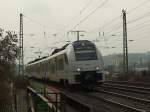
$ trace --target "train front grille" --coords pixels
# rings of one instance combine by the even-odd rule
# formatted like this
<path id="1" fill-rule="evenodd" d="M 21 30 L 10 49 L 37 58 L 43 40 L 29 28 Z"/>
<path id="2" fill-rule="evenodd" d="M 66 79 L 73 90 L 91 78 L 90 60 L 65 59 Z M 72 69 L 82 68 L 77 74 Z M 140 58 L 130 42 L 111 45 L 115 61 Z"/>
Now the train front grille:
<path id="1" fill-rule="evenodd" d="M 96 71 L 87 71 L 83 72 L 79 72 L 81 73 L 79 75 L 75 75 L 75 80 L 76 82 L 80 82 L 84 84 L 96 83 L 100 80 L 102 80 L 102 74 L 100 73 L 96 73 Z"/>

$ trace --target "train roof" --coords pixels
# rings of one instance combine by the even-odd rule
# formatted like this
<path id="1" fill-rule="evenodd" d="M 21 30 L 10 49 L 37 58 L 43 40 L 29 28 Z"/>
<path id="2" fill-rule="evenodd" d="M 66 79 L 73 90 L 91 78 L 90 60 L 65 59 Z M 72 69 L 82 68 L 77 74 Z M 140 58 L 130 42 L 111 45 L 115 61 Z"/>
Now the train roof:
<path id="1" fill-rule="evenodd" d="M 41 58 L 38 58 L 34 60 L 29 62 L 28 64 L 27 62 L 27 65 L 39 63 L 37 62 L 41 62 L 45 60 L 56 56 L 60 54 L 61 52 L 61 54 L 65 52 L 65 48 L 70 44 L 68 44 L 64 45 L 62 48 L 58 49 L 55 49 L 50 56 L 45 56 Z"/>
<path id="2" fill-rule="evenodd" d="M 51 54 L 50 56 L 45 56 L 41 58 L 38 58 L 34 60 L 29 62 L 27 65 L 28 65 L 41 61 L 54 55 L 66 49 L 69 44 L 76 45 L 82 43 L 89 43 L 93 44 L 91 41 L 87 40 L 78 40 L 80 41 L 75 41 L 71 43 L 68 43 L 63 46 L 60 48 L 54 49 L 54 50 Z"/>
<path id="3" fill-rule="evenodd" d="M 34 60 L 29 62 L 28 64 L 35 63 L 33 62 L 39 61 L 48 57 L 49 56 L 43 56 L 45 57 L 38 58 Z"/>
<path id="4" fill-rule="evenodd" d="M 74 41 L 73 44 L 80 43 L 93 43 L 91 41 L 87 40 L 80 40 L 78 41 Z"/>
<path id="5" fill-rule="evenodd" d="M 63 46 L 63 47 L 55 49 L 54 50 L 51 55 L 53 55 L 65 49 L 66 49 L 66 47 L 70 44 L 68 43 Z"/>

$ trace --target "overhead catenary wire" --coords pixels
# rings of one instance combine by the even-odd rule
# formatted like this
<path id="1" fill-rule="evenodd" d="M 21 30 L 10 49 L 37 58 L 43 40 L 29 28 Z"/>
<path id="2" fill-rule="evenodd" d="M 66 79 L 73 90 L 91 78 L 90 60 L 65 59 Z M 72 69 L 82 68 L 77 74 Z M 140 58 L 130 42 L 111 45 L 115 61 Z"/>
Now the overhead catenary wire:
<path id="1" fill-rule="evenodd" d="M 83 14 L 84 12 L 90 5 L 93 1 L 94 0 L 89 0 L 85 6 L 80 10 L 78 14 L 73 17 L 67 24 L 65 27 L 66 29 L 70 24 L 71 22 Z"/>
<path id="2" fill-rule="evenodd" d="M 51 30 L 64 31 L 64 29 L 62 28 L 51 27 L 47 25 L 43 24 L 38 21 L 31 18 L 25 15 L 22 16 L 34 23 L 42 27 L 43 28 L 45 28 Z"/>
<path id="3" fill-rule="evenodd" d="M 150 0 L 146 0 L 144 1 L 140 4 L 136 6 L 130 10 L 129 10 L 127 14 L 129 15 L 130 14 L 134 11 L 135 11 L 142 6 L 147 3 L 150 2 Z M 120 16 L 115 18 L 111 20 L 109 21 L 111 22 L 109 22 L 102 26 L 104 27 L 109 25 L 110 23 L 111 25 L 113 21 L 115 21 L 121 17 L 122 16 Z"/>
<path id="4" fill-rule="evenodd" d="M 141 32 L 137 34 L 136 32 L 136 36 L 135 33 L 133 34 L 131 36 L 129 33 L 128 37 L 132 37 L 133 37 L 134 34 L 134 36 L 135 37 L 137 36 L 139 38 L 133 38 L 133 39 L 130 38 L 130 40 L 137 41 L 135 40 L 143 39 L 149 37 L 147 33 L 148 32 L 148 28 L 146 32 L 146 30 L 139 31 Z M 107 39 L 107 43 L 109 43 L 106 45 L 111 45 L 113 41 L 114 44 L 114 40 L 116 44 L 116 42 L 119 43 L 117 42 L 122 42 L 122 36 L 121 35 L 117 35 L 117 38 L 109 39 Z M 101 41 L 101 42 L 105 42 L 103 41 L 105 40 Z M 144 37 L 144 35 L 145 35 L 145 36 Z M 119 38 L 118 39 L 118 37 L 119 37 Z"/>
<path id="5" fill-rule="evenodd" d="M 135 26 L 133 26 L 128 28 L 128 32 L 131 32 L 139 30 L 146 27 L 150 26 L 150 23 L 148 22 L 144 22 L 139 24 Z M 111 33 L 116 35 L 117 34 L 121 34 L 123 32 L 121 31 L 119 31 L 117 32 Z M 106 34 L 111 35 L 109 33 Z M 148 25 L 148 23 L 149 23 L 149 24 Z"/>
<path id="6" fill-rule="evenodd" d="M 139 5 L 135 7 L 135 10 L 139 8 L 141 6 Z M 108 33 L 109 35 L 109 32 L 108 32 L 104 32 L 107 34 Z M 106 23 L 106 28 L 108 26 Z M 110 32 L 111 34 L 113 31 Z M 79 26 L 81 24 L 80 22 Z M 132 23 L 131 20 L 130 22 Z M 116 30 L 115 27 L 114 29 Z M 148 0 L 146 0 L 146 1 L 147 1 Z M 136 9 L 136 7 L 137 7 L 137 8 Z M 84 8 L 83 7 L 83 9 L 84 9 Z M 131 12 L 132 12 L 132 11 L 131 10 Z M 119 17 L 120 19 L 120 16 Z M 83 22 L 84 22 L 84 21 L 83 20 Z M 43 26 L 43 25 L 42 24 L 42 26 Z M 105 28 L 105 25 L 104 26 Z M 109 29 L 109 31 L 110 31 L 110 30 Z"/>
<path id="7" fill-rule="evenodd" d="M 131 34 L 129 33 L 128 37 L 133 37 L 133 34 L 135 36 L 139 36 L 137 37 L 142 38 L 144 34 L 146 34 L 148 31 L 148 29 L 143 29 L 145 30 L 141 30 L 140 33 L 135 33 L 137 34 L 133 33 Z M 113 40 L 108 40 L 108 42 L 111 41 L 109 42 L 114 41 L 122 41 L 122 37 L 120 38 L 116 38 Z M 123 34 L 119 34 L 121 35 L 117 35 L 117 37 L 119 37 Z M 137 40 L 135 39 L 133 38 L 133 40 Z M 131 32 L 130 30 L 129 32 Z M 133 32 L 133 31 L 132 30 L 132 32 Z M 144 32 L 143 33 L 143 31 L 144 31 Z M 148 34 L 147 33 L 147 35 L 148 35 Z M 132 40 L 132 39 L 131 38 L 131 40 Z"/>
<path id="8" fill-rule="evenodd" d="M 148 29 L 146 30 L 146 29 L 140 31 L 140 33 L 136 33 L 136 35 L 135 35 L 135 33 L 134 34 L 131 34 L 129 33 L 128 37 L 133 37 L 133 35 L 134 35 L 134 38 L 135 36 L 138 36 L 138 38 L 135 39 L 133 39 L 133 41 L 135 41 L 138 40 L 140 37 L 141 39 L 149 35 L 147 33 L 148 32 Z M 113 38 L 113 40 L 112 39 L 110 40 L 110 39 L 107 40 L 108 43 L 112 43 L 112 41 L 122 41 L 122 37 L 121 36 L 122 34 L 116 36 L 120 38 Z M 146 34 L 146 36 L 143 37 L 143 35 L 145 35 Z M 131 32 L 131 31 L 128 31 Z M 140 35 L 142 35 L 140 36 Z M 143 27 L 142 27 L 143 28 Z M 133 32 L 133 31 L 132 31 Z M 132 40 L 132 39 L 131 40 Z M 101 42 L 102 42 L 102 41 Z"/>
<path id="9" fill-rule="evenodd" d="M 114 18 L 109 21 L 100 27 L 95 28 L 92 30 L 86 33 L 90 33 L 96 30 L 96 29 L 100 30 L 98 29 L 103 29 L 111 25 L 118 20 L 121 19 L 121 16 L 118 16 Z"/>
<path id="10" fill-rule="evenodd" d="M 74 29 L 86 20 L 99 9 L 103 7 L 108 1 L 109 0 L 106 0 L 103 2 L 97 7 L 92 11 L 85 17 L 81 20 L 80 21 L 80 22 L 75 25 L 72 29 L 73 30 Z"/>
<path id="11" fill-rule="evenodd" d="M 127 24 L 130 24 L 142 19 L 148 16 L 150 16 L 150 12 L 146 12 L 148 13 L 144 13 L 143 15 L 139 16 L 135 19 L 131 21 L 128 21 Z M 128 28 L 128 32 L 130 32 L 134 31 L 138 30 L 142 28 L 144 28 L 144 26 L 138 27 L 140 28 L 135 28 L 138 26 L 136 25 L 133 29 L 132 31 L 130 30 L 132 29 Z M 120 27 L 117 28 L 118 29 L 114 28 L 112 31 L 108 32 L 105 32 L 105 34 L 109 34 L 114 30 L 119 30 L 119 28 L 121 28 L 121 24 Z M 119 32 L 119 34 L 123 32 L 121 31 L 120 31 L 116 33 L 115 31 L 115 34 L 118 34 Z M 150 25 L 148 24 L 144 25 L 146 26 Z M 143 25 L 143 24 L 142 23 L 142 25 Z"/>
<path id="12" fill-rule="evenodd" d="M 134 11 L 137 11 L 135 10 L 141 7 L 145 5 L 144 4 L 148 3 L 149 1 L 150 3 L 150 0 L 146 0 L 144 1 L 130 10 L 128 11 L 128 15 L 129 14 Z"/>
<path id="13" fill-rule="evenodd" d="M 104 1 L 104 2 L 97 7 L 86 16 L 81 20 L 80 21 L 79 23 L 78 23 L 74 26 L 73 27 L 70 31 L 74 30 L 74 29 L 86 20 L 88 19 L 88 17 L 95 13 L 95 12 L 103 6 L 109 1 L 107 0 Z M 64 34 L 63 36 L 64 38 L 66 34 Z M 67 37 L 68 39 L 69 41 L 69 37 Z M 91 2 L 90 0 L 89 2 Z M 87 3 L 87 5 L 88 5 L 88 4 Z M 84 8 L 84 10 L 85 10 L 85 9 Z"/>
<path id="14" fill-rule="evenodd" d="M 111 20 L 102 26 L 97 28 L 95 28 L 89 32 L 86 33 L 90 33 L 96 30 L 97 29 L 99 29 L 107 27 L 111 25 L 112 24 L 122 16 L 119 16 Z M 145 6 L 143 5 L 149 2 L 150 2 L 150 0 L 146 0 L 144 1 L 130 10 L 128 11 L 128 15 L 132 13 L 132 12 L 137 10 L 139 8 L 143 6 Z M 133 21 L 134 23 L 134 20 Z M 137 20 L 136 19 L 136 21 L 137 21 Z M 131 21 L 130 20 L 130 22 L 131 22 Z"/>
<path id="15" fill-rule="evenodd" d="M 69 26 L 71 21 L 72 21 L 83 14 L 81 13 L 85 13 L 84 12 L 90 5 L 93 1 L 94 0 L 89 0 L 85 6 L 79 11 L 79 14 L 78 14 L 71 19 L 69 23 L 65 26 L 65 29 Z M 67 31 L 67 36 L 66 36 L 68 41 L 70 41 L 69 36 L 68 38 L 68 33 Z M 63 36 L 64 38 L 66 34 L 63 34 Z"/>
<path id="16" fill-rule="evenodd" d="M 140 33 L 140 35 L 138 34 L 135 35 L 134 33 L 133 35 L 128 35 L 128 37 L 133 37 L 133 35 L 135 36 L 138 36 L 138 38 L 134 38 L 132 39 L 132 38 L 129 39 L 135 41 L 140 39 L 144 39 L 145 37 L 147 38 L 146 36 L 148 36 L 148 34 L 147 33 L 148 31 Z M 121 42 L 122 41 L 122 38 L 121 35 L 120 36 L 118 36 L 119 38 L 115 38 L 115 39 L 106 41 L 109 43 L 110 46 L 110 43 L 112 43 L 112 42 L 114 43 L 114 41 L 116 41 L 119 42 L 120 41 Z M 145 31 L 144 29 L 143 31 Z M 142 35 L 140 36 L 140 35 Z M 144 36 L 145 35 L 145 36 Z"/>
<path id="17" fill-rule="evenodd" d="M 148 16 L 150 16 L 150 12 L 148 12 L 132 20 L 127 22 L 128 24 L 135 23 L 135 22 L 147 17 Z"/>
<path id="18" fill-rule="evenodd" d="M 84 6 L 80 12 L 81 15 L 90 5 L 93 1 L 94 0 L 89 0 L 85 6 Z"/>
<path id="19" fill-rule="evenodd" d="M 144 13 L 143 15 L 139 16 L 136 18 L 132 20 L 127 22 L 127 24 L 130 24 L 142 19 L 148 17 L 146 16 L 150 16 L 150 12 L 146 12 L 148 13 Z M 114 31 L 115 30 L 119 30 L 120 27 L 121 29 L 121 23 L 119 26 L 118 25 L 116 29 L 115 27 L 110 30 L 110 31 L 104 33 L 108 34 Z M 122 31 L 119 31 L 120 34 Z M 136 26 L 137 28 L 137 25 Z M 134 28 L 135 28 L 135 27 L 134 26 Z"/>
<path id="20" fill-rule="evenodd" d="M 128 23 L 126 24 L 136 23 L 136 22 L 141 20 L 149 16 L 150 14 L 148 11 L 147 13 L 145 13 L 139 16 L 137 16 L 132 20 L 128 21 Z M 142 29 L 149 26 L 149 24 L 144 25 L 143 27 L 143 24 L 141 24 L 142 26 L 138 26 L 138 28 L 136 24 L 136 26 L 133 26 L 133 28 L 130 28 L 128 29 L 129 35 L 131 31 L 133 33 L 135 31 L 140 30 L 141 33 L 142 32 L 146 30 L 141 30 Z M 128 14 L 128 15 L 132 13 L 130 12 L 134 12 L 133 11 L 138 9 L 138 8 L 142 6 L 148 2 L 150 1 L 148 0 L 145 1 L 141 3 L 141 4 L 136 6 L 135 8 L 134 6 L 133 10 L 130 10 Z M 110 32 L 105 32 L 105 36 L 107 33 L 109 34 L 111 33 L 113 34 L 117 34 L 118 33 L 113 33 L 113 32 L 113 31 Z M 116 39 L 114 40 L 116 41 L 122 41 L 122 38 L 118 38 Z M 107 26 L 106 24 L 106 27 L 110 26 L 111 23 L 112 25 L 111 21 L 109 25 L 109 22 Z M 119 30 L 119 26 L 118 29 L 114 28 L 114 30 Z M 139 37 L 141 38 L 144 36 L 142 35 Z M 119 31 L 119 33 L 122 33 L 122 31 Z M 112 43 L 111 40 L 113 39 L 110 39 L 111 44 Z M 100 28 L 101 27 L 97 28 L 100 29 Z M 95 31 L 95 30 L 96 29 L 92 30 Z M 123 34 L 118 34 L 120 35 L 121 35 Z M 107 35 L 106 38 L 108 38 Z M 147 23 L 149 22 L 144 22 Z"/>

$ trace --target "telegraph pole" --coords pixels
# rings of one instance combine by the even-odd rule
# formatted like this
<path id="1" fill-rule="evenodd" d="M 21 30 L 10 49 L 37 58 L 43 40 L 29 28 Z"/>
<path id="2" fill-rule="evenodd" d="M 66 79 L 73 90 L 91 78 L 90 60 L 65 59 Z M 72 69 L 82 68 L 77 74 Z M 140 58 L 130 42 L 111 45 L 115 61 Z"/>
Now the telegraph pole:
<path id="1" fill-rule="evenodd" d="M 68 31 L 70 32 L 78 34 L 77 35 L 77 41 L 79 41 L 80 35 L 81 32 L 85 32 L 86 31 L 82 31 L 76 30 L 78 31 Z"/>
<path id="2" fill-rule="evenodd" d="M 123 15 L 123 61 L 124 73 L 128 73 L 128 49 L 127 36 L 127 30 L 126 17 L 126 10 L 123 9 L 122 11 Z"/>
<path id="3" fill-rule="evenodd" d="M 23 15 L 21 12 L 20 17 L 20 23 L 19 36 L 19 75 L 22 75 L 20 74 L 24 75 L 24 59 L 23 46 Z"/>

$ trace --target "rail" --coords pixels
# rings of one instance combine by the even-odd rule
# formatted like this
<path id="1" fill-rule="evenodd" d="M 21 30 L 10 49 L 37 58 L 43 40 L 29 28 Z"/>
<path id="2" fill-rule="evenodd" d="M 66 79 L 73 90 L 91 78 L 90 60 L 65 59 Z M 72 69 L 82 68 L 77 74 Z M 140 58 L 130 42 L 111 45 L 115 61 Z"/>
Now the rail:
<path id="1" fill-rule="evenodd" d="M 145 86 L 150 87 L 150 83 L 146 82 L 138 82 L 124 81 L 107 81 L 108 83 L 112 83 L 123 84 L 132 85 Z"/>
<path id="2" fill-rule="evenodd" d="M 115 105 L 116 106 L 120 108 L 126 112 L 128 111 L 131 112 L 147 112 L 144 110 L 135 108 L 124 104 L 122 104 L 118 102 L 107 99 L 102 98 L 96 95 L 92 95 L 92 97 L 100 100 L 109 104 Z"/>
<path id="3" fill-rule="evenodd" d="M 117 87 L 122 87 L 132 89 L 137 89 L 141 91 L 145 91 L 150 92 L 150 88 L 141 87 L 133 86 L 129 86 L 121 84 L 120 86 L 120 84 L 116 84 L 104 83 L 104 85 L 112 86 Z"/>
<path id="4" fill-rule="evenodd" d="M 135 97 L 133 97 L 121 94 L 113 92 L 110 92 L 102 90 L 98 90 L 98 92 L 100 92 L 108 94 L 115 95 L 119 97 L 128 98 L 126 99 L 134 100 L 138 102 L 142 102 L 141 103 L 150 105 L 150 100 L 143 99 Z"/>

